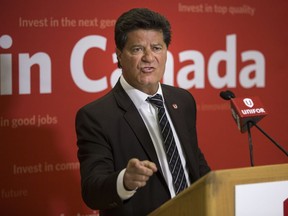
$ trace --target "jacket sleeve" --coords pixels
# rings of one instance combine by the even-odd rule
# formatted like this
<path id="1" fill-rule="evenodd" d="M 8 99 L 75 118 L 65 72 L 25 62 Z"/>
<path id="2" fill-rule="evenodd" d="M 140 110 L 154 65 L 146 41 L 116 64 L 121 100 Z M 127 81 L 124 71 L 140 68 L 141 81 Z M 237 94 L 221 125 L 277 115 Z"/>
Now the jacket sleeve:
<path id="1" fill-rule="evenodd" d="M 111 148 L 100 123 L 94 114 L 92 115 L 90 111 L 84 107 L 77 112 L 75 126 L 76 124 L 76 128 L 78 151 L 78 157 L 80 164 L 81 183 L 82 195 L 84 202 L 92 209 L 105 209 L 114 208 L 123 204 L 117 193 L 116 183 L 118 175 L 120 171 L 115 171 L 114 166 L 114 161 Z"/>

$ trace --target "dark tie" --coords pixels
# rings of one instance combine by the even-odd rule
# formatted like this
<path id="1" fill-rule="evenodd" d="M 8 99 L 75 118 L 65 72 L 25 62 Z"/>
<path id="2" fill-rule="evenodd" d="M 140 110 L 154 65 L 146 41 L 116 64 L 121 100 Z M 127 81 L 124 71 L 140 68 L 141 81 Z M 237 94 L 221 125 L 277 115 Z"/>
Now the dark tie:
<path id="1" fill-rule="evenodd" d="M 185 176 L 183 168 L 173 135 L 169 122 L 166 115 L 165 108 L 164 108 L 162 96 L 158 94 L 155 95 L 155 96 L 147 98 L 147 101 L 155 105 L 158 109 L 158 119 L 160 127 L 162 134 L 165 150 L 170 170 L 172 175 L 175 192 L 177 194 L 187 187 L 186 177 Z"/>

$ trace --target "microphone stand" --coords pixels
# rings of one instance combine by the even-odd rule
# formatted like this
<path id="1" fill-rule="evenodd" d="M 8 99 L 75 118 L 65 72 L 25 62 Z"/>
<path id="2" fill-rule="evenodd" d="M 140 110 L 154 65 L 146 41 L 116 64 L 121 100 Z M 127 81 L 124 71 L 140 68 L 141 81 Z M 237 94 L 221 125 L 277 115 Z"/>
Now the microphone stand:
<path id="1" fill-rule="evenodd" d="M 250 129 L 251 128 L 250 123 L 251 125 L 252 121 L 248 121 L 247 123 L 248 139 L 249 146 L 250 160 L 251 167 L 255 166 L 254 165 L 254 162 L 253 149 L 252 137 Z"/>
<path id="2" fill-rule="evenodd" d="M 264 135 L 277 147 L 288 157 L 288 153 L 287 150 L 286 150 L 278 143 L 271 137 L 260 127 L 254 122 L 252 121 L 248 121 L 247 123 L 248 135 L 250 150 L 250 154 L 251 166 L 253 166 L 253 155 L 252 156 L 252 161 L 251 158 L 251 154 L 253 154 L 253 152 L 252 139 L 250 131 L 250 124 L 254 126 Z"/>

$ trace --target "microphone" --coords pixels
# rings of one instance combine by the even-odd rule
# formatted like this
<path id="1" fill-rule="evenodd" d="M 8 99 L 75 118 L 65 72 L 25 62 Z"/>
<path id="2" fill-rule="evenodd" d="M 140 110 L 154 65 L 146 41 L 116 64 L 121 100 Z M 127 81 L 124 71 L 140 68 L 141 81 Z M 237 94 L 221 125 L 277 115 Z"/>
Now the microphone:
<path id="1" fill-rule="evenodd" d="M 225 100 L 229 100 L 233 98 L 235 98 L 235 97 L 234 93 L 229 90 L 225 90 L 227 91 L 222 91 L 220 92 L 220 96 Z"/>
<path id="2" fill-rule="evenodd" d="M 262 103 L 258 97 L 250 97 L 236 98 L 234 93 L 228 90 L 224 91 L 220 92 L 220 96 L 225 100 L 230 100 L 232 116 L 236 123 L 241 133 L 248 131 L 248 135 L 250 150 L 250 154 L 251 166 L 255 165 L 254 164 L 253 159 L 253 152 L 252 137 L 250 131 L 250 127 L 254 126 L 263 134 L 274 144 L 282 151 L 283 151 L 286 156 L 288 156 L 288 152 L 279 144 L 274 140 L 261 128 L 256 124 L 268 114 L 265 109 Z"/>
<path id="3" fill-rule="evenodd" d="M 229 90 L 224 91 L 220 92 L 220 96 L 225 100 L 230 100 L 230 101 L 232 116 L 236 123 L 238 128 L 241 132 L 242 133 L 246 132 L 248 128 L 248 122 L 251 122 L 253 126 L 268 114 L 265 110 L 263 105 L 258 97 L 251 97 L 235 98 L 235 94 Z"/>

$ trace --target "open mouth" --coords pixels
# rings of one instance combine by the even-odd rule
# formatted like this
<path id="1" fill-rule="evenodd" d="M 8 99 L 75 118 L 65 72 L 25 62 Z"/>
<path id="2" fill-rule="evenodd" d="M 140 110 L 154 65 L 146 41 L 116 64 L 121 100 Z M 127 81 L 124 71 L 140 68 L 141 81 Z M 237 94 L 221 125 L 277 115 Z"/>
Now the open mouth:
<path id="1" fill-rule="evenodd" d="M 155 68 L 153 67 L 143 67 L 142 66 L 141 71 L 145 73 L 149 73 L 155 70 Z"/>

